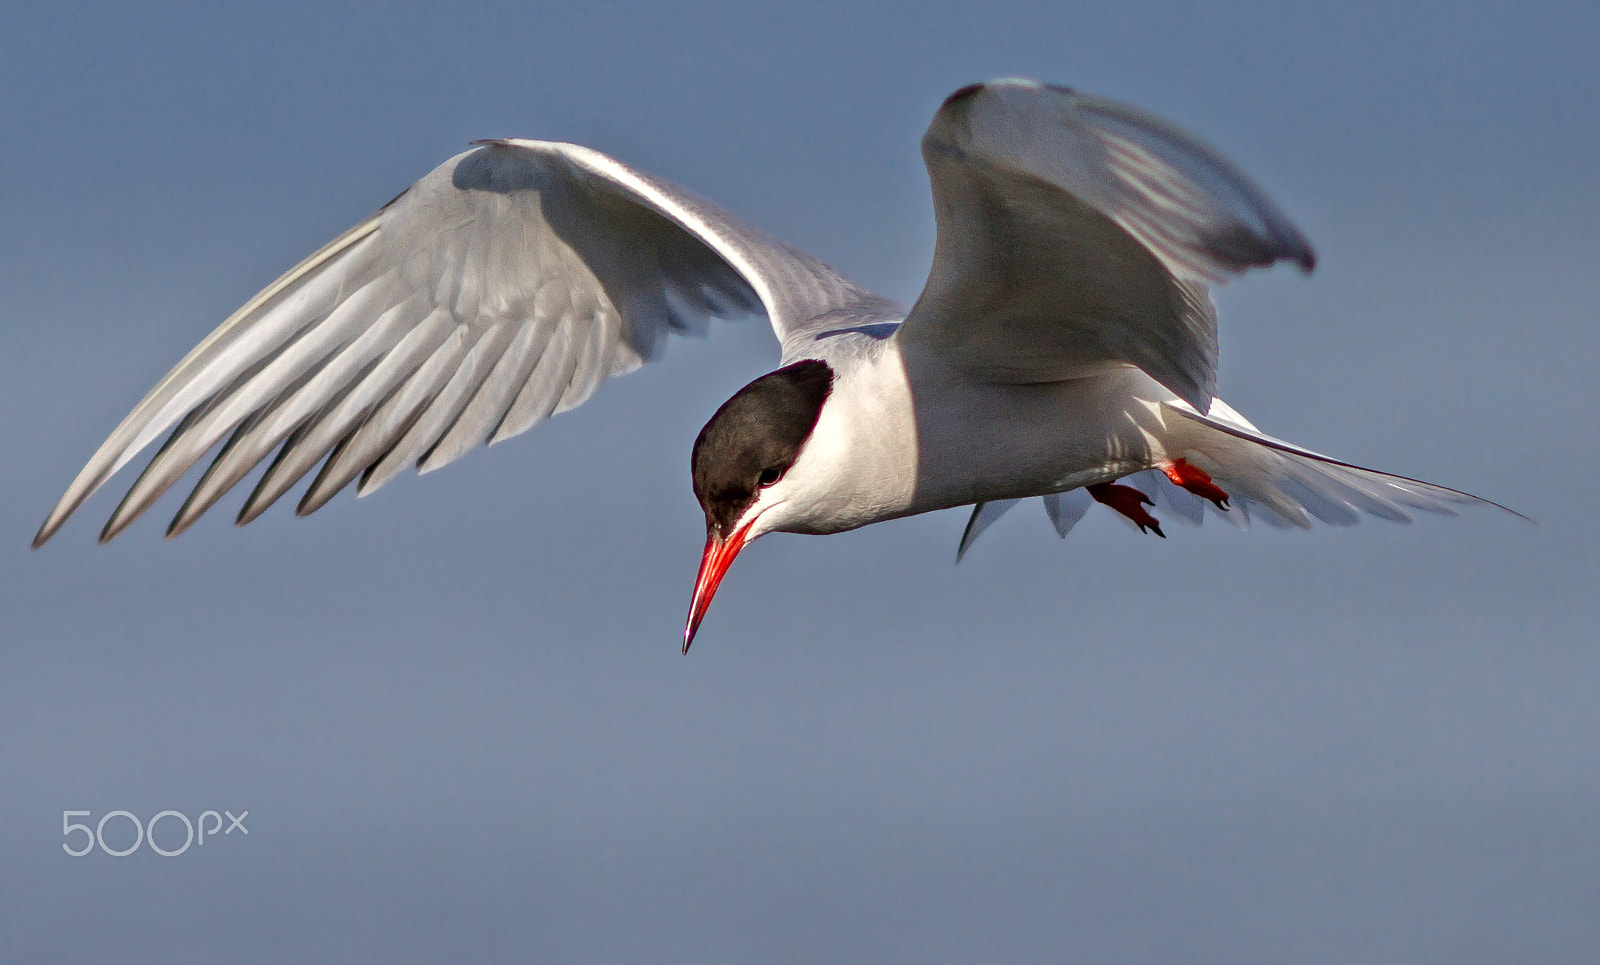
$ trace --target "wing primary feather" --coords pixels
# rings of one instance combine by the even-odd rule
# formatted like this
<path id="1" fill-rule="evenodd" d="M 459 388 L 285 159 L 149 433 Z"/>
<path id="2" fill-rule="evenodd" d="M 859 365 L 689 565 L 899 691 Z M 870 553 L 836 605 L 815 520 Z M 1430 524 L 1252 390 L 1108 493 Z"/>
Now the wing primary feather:
<path id="1" fill-rule="evenodd" d="M 297 515 L 307 515 L 319 508 L 348 483 L 380 460 L 410 428 L 458 364 L 469 345 L 467 326 L 456 325 L 438 348 L 409 376 L 401 387 L 372 412 L 348 440 L 326 462 L 297 507 Z"/>
<path id="2" fill-rule="evenodd" d="M 474 409 L 472 403 L 490 389 L 485 405 L 492 405 L 493 390 L 490 384 L 518 337 L 518 326 L 505 324 L 485 334 L 471 352 L 467 361 L 433 406 L 440 410 L 436 418 L 430 409 L 435 427 L 420 435 L 421 445 L 414 457 L 417 472 L 424 474 L 442 467 L 483 442 L 491 424 L 498 421 L 498 413 L 486 414 Z"/>
<path id="3" fill-rule="evenodd" d="M 284 348 L 258 373 L 227 396 L 179 436 L 173 436 L 143 472 L 119 508 L 107 530 L 113 537 L 150 506 L 216 443 L 259 409 L 282 397 L 285 390 L 303 384 L 339 345 L 351 337 L 351 329 L 376 295 L 374 281 L 340 304 L 326 320 L 305 330 L 303 336 Z"/>
<path id="4" fill-rule="evenodd" d="M 241 307 L 181 360 L 131 411 L 94 454 L 52 510 L 36 537 L 35 547 L 48 540 L 83 502 L 136 454 L 180 418 L 218 390 L 305 328 L 305 303 L 337 297 L 341 271 L 324 271 L 335 261 L 356 263 L 347 267 L 352 273 L 363 270 L 378 223 L 375 216 L 352 228 L 291 269 Z M 319 318 L 324 309 L 308 313 Z"/>
<path id="5" fill-rule="evenodd" d="M 449 336 L 455 323 L 445 312 L 434 311 L 396 345 L 359 384 L 327 410 L 315 417 L 304 434 L 282 448 L 238 514 L 236 524 L 243 525 L 252 521 L 293 486 L 334 448 L 349 438 L 372 414 L 392 397 Z"/>
<path id="6" fill-rule="evenodd" d="M 283 411 L 304 398 L 308 386 L 300 386 L 289 398 L 242 425 L 218 455 L 189 496 L 169 526 L 167 537 L 172 539 L 185 531 L 262 461 L 274 447 L 279 450 L 268 471 L 279 464 L 285 453 L 300 444 L 317 425 L 319 418 L 355 391 L 380 363 L 381 359 L 367 359 L 354 378 L 339 381 L 329 394 L 320 392 L 321 408 L 310 412 L 287 414 Z M 265 472 L 252 495 L 261 489 L 267 478 Z M 246 512 L 242 507 L 239 516 Z"/>
<path id="7" fill-rule="evenodd" d="M 160 448 L 152 457 L 142 474 L 150 472 L 151 466 L 189 434 L 193 427 L 212 412 L 225 399 L 245 385 L 275 358 L 275 353 L 259 360 L 252 366 L 235 377 L 234 381 L 203 401 L 192 410 L 173 428 Z M 136 519 L 137 515 L 125 516 L 123 511 L 132 512 L 133 486 L 125 493 L 117 508 L 100 532 L 98 539 L 102 544 L 110 541 Z M 42 544 L 51 534 L 42 532 L 35 540 L 35 548 Z"/>
<path id="8" fill-rule="evenodd" d="M 180 534 L 257 465 L 286 438 L 335 401 L 345 396 L 360 380 L 368 376 L 380 357 L 402 338 L 414 320 L 412 303 L 402 303 L 383 313 L 374 324 L 277 401 L 256 411 L 235 433 L 191 493 L 168 529 L 169 538 Z"/>
<path id="9" fill-rule="evenodd" d="M 343 462 L 345 454 L 360 429 L 353 429 L 334 447 L 322 465 L 321 469 L 296 506 L 295 512 L 297 516 L 304 517 L 318 510 L 343 488 L 344 483 L 335 486 L 331 480 L 324 486 L 324 479 L 329 477 L 331 467 Z"/>
<path id="10" fill-rule="evenodd" d="M 511 342 L 449 430 L 445 433 L 424 458 L 424 464 L 420 469 L 425 472 L 454 460 L 472 449 L 489 441 L 499 430 L 517 393 L 526 382 L 550 337 L 550 327 L 523 322 L 516 329 Z"/>
<path id="11" fill-rule="evenodd" d="M 577 361 L 571 343 L 572 336 L 569 327 L 563 326 L 552 334 L 535 366 L 491 441 L 497 442 L 526 431 L 552 414 L 571 378 L 572 371 Z"/>
<path id="12" fill-rule="evenodd" d="M 189 413 L 171 432 L 161 448 L 152 459 L 152 462 L 173 445 L 196 422 L 216 403 L 213 399 Z M 99 534 L 98 541 L 102 544 L 107 543 L 122 531 L 133 519 L 128 519 L 117 525 L 122 512 L 132 492 L 126 494 Z M 38 548 L 50 535 L 41 533 L 35 540 L 34 548 Z"/>
<path id="13" fill-rule="evenodd" d="M 412 425 L 385 454 L 364 473 L 358 487 L 358 495 L 367 495 L 388 482 L 413 463 L 420 465 L 433 446 L 450 427 L 504 350 L 511 336 L 512 326 L 503 323 L 477 335 L 462 361 L 421 411 Z"/>
<path id="14" fill-rule="evenodd" d="M 616 339 L 617 319 L 613 312 L 597 312 L 575 358 L 572 372 L 553 413 L 558 414 L 576 408 L 589 398 L 608 374 Z"/>
<path id="15" fill-rule="evenodd" d="M 245 440 L 267 416 L 264 409 L 239 424 L 208 467 L 195 487 L 189 494 L 167 527 L 164 537 L 171 539 L 181 535 L 204 513 L 228 487 L 214 484 L 221 474 L 219 469 L 235 460 Z"/>
<path id="16" fill-rule="evenodd" d="M 151 460 L 107 525 L 107 531 L 113 539 L 145 512 L 216 444 L 221 435 L 215 428 L 217 414 L 226 409 L 230 398 L 222 397 L 201 419 L 197 420 L 181 435 L 174 435 Z M 196 504 L 196 492 L 207 489 L 207 479 L 219 465 L 226 465 L 238 451 L 242 442 L 267 418 L 268 414 L 312 379 L 316 371 L 314 367 L 299 375 L 274 398 L 251 413 L 231 429 L 231 435 L 220 449 L 193 492 L 186 499 L 178 514 L 168 528 L 168 537 L 175 536 L 193 522 L 193 517 L 179 527 L 179 520 L 192 510 L 196 516 L 204 509 Z M 240 391 L 250 387 L 248 382 Z"/>

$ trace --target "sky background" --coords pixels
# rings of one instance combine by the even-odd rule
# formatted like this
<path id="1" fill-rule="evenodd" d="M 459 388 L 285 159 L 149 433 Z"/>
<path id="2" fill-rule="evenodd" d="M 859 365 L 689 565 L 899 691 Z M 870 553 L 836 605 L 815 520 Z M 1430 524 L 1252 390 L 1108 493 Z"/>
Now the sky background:
<path id="1" fill-rule="evenodd" d="M 357 4 L 14 4 L 0 19 L 0 291 L 0 439 L 0 958 L 8 962 L 631 961 L 1579 962 L 1600 947 L 1600 533 L 1594 515 L 1600 290 L 1599 9 L 1593 3 L 1221 4 Z M 1266 431 L 1344 458 L 1486 495 L 1540 520 L 1536 527 L 1493 512 L 1305 532 L 1170 527 L 1168 541 L 1142 537 L 1102 510 L 1059 543 L 1036 504 L 1014 510 L 953 566 L 965 513 L 948 511 L 827 538 L 774 535 L 740 556 L 688 659 L 677 648 L 704 532 L 686 467 L 693 436 L 719 402 L 777 358 L 762 322 L 725 323 L 516 441 L 297 520 L 290 500 L 238 531 L 235 494 L 178 541 L 160 539 L 175 495 L 108 548 L 94 538 L 133 475 L 120 476 L 39 553 L 26 546 L 47 510 L 104 436 L 174 361 L 258 288 L 477 137 L 524 136 L 582 142 L 703 193 L 887 295 L 910 303 L 925 277 L 934 231 L 917 141 L 942 97 L 971 80 L 1011 75 L 1061 82 L 1144 106 L 1195 132 L 1240 164 L 1304 230 L 1320 254 L 1317 273 L 1260 272 L 1222 292 L 1221 394 Z M 248 812 L 247 828 L 174 857 L 63 854 L 63 810 Z"/>

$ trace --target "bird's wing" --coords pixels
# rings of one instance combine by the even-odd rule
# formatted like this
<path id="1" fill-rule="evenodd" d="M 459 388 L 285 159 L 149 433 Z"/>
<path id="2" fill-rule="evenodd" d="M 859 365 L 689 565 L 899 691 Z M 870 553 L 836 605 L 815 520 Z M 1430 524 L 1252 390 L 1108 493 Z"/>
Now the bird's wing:
<path id="1" fill-rule="evenodd" d="M 1112 365 L 1133 364 L 1203 412 L 1213 396 L 1217 349 L 1215 317 L 1205 284 L 1286 258 L 1309 272 L 1315 259 L 1306 241 L 1264 195 L 1215 152 L 1160 120 L 1128 107 L 1061 88 L 1022 81 L 1000 81 L 959 90 L 939 109 L 922 143 L 935 201 L 937 241 L 929 282 L 898 336 L 904 345 L 935 353 L 982 378 L 1000 382 L 1039 382 L 1079 377 Z"/>
<path id="2" fill-rule="evenodd" d="M 94 491 L 162 433 L 177 425 L 100 534 L 107 541 L 125 528 L 220 440 L 227 441 L 167 531 L 180 533 L 275 449 L 277 454 L 238 516 L 241 524 L 254 518 L 320 462 L 323 466 L 299 504 L 299 513 L 313 512 L 356 477 L 364 494 L 414 463 L 426 473 L 475 447 L 521 433 L 546 417 L 584 402 L 607 377 L 632 370 L 651 357 L 666 332 L 704 332 L 709 317 L 764 310 L 788 356 L 838 320 L 870 315 L 888 304 L 828 268 L 690 193 L 581 146 L 508 139 L 485 143 L 444 163 L 388 205 L 296 266 L 248 302 L 177 364 L 128 415 L 89 461 L 44 522 L 33 545 L 41 546 Z"/>

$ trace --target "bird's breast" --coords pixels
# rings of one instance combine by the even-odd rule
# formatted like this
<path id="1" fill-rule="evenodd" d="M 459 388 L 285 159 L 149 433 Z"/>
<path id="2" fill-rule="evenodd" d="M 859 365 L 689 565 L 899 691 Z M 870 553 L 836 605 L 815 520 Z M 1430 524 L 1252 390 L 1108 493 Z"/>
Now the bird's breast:
<path id="1" fill-rule="evenodd" d="M 840 373 L 798 469 L 807 473 L 805 506 L 797 506 L 795 532 L 832 533 L 887 519 L 990 500 L 1040 495 L 1110 480 L 1152 466 L 1164 458 L 1159 402 L 1174 396 L 1136 369 L 1123 367 L 1071 381 L 1017 385 L 989 383 L 949 365 L 907 363 L 897 351 L 890 351 Z"/>
<path id="2" fill-rule="evenodd" d="M 1149 467 L 1165 457 L 1160 440 L 1165 434 L 1157 402 L 1172 395 L 1134 368 L 1122 367 L 1097 375 L 1057 382 L 1018 384 L 991 383 L 963 377 L 959 372 L 943 379 L 913 380 L 918 439 L 915 512 L 988 501 L 1042 495 L 1112 480 Z"/>

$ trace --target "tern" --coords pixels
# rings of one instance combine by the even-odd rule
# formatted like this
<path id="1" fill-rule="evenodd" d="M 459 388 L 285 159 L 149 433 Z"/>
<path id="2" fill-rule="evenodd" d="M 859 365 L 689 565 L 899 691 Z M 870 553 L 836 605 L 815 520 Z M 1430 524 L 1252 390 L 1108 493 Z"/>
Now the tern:
<path id="1" fill-rule="evenodd" d="M 236 520 L 248 524 L 316 467 L 296 511 L 309 515 L 353 481 L 365 496 L 412 464 L 423 474 L 583 403 L 603 382 L 656 356 L 670 333 L 704 333 L 710 318 L 764 313 L 782 346 L 780 367 L 745 386 L 716 411 L 693 444 L 690 470 L 708 531 L 682 641 L 686 654 L 726 571 L 745 545 L 771 532 L 829 534 L 935 509 L 974 506 L 956 556 L 1016 501 L 1038 496 L 1061 536 L 1098 501 L 1154 535 L 1165 536 L 1154 508 L 1195 523 L 1207 512 L 1291 527 L 1353 523 L 1362 512 L 1397 521 L 1486 499 L 1343 462 L 1266 435 L 1216 396 L 1217 324 L 1207 285 L 1284 260 L 1309 273 L 1316 259 L 1305 238 L 1260 190 L 1209 146 L 1142 110 L 1063 87 L 1009 78 L 960 88 L 941 104 L 921 143 L 935 205 L 937 240 L 926 288 L 909 309 L 846 280 L 832 269 L 684 189 L 581 145 L 521 139 L 480 140 L 262 290 L 184 357 L 123 420 L 68 488 L 33 540 L 41 547 L 91 494 L 164 432 L 172 431 L 102 529 L 102 542 L 119 535 L 210 449 L 223 444 L 166 531 L 176 537 L 271 455 Z"/>

